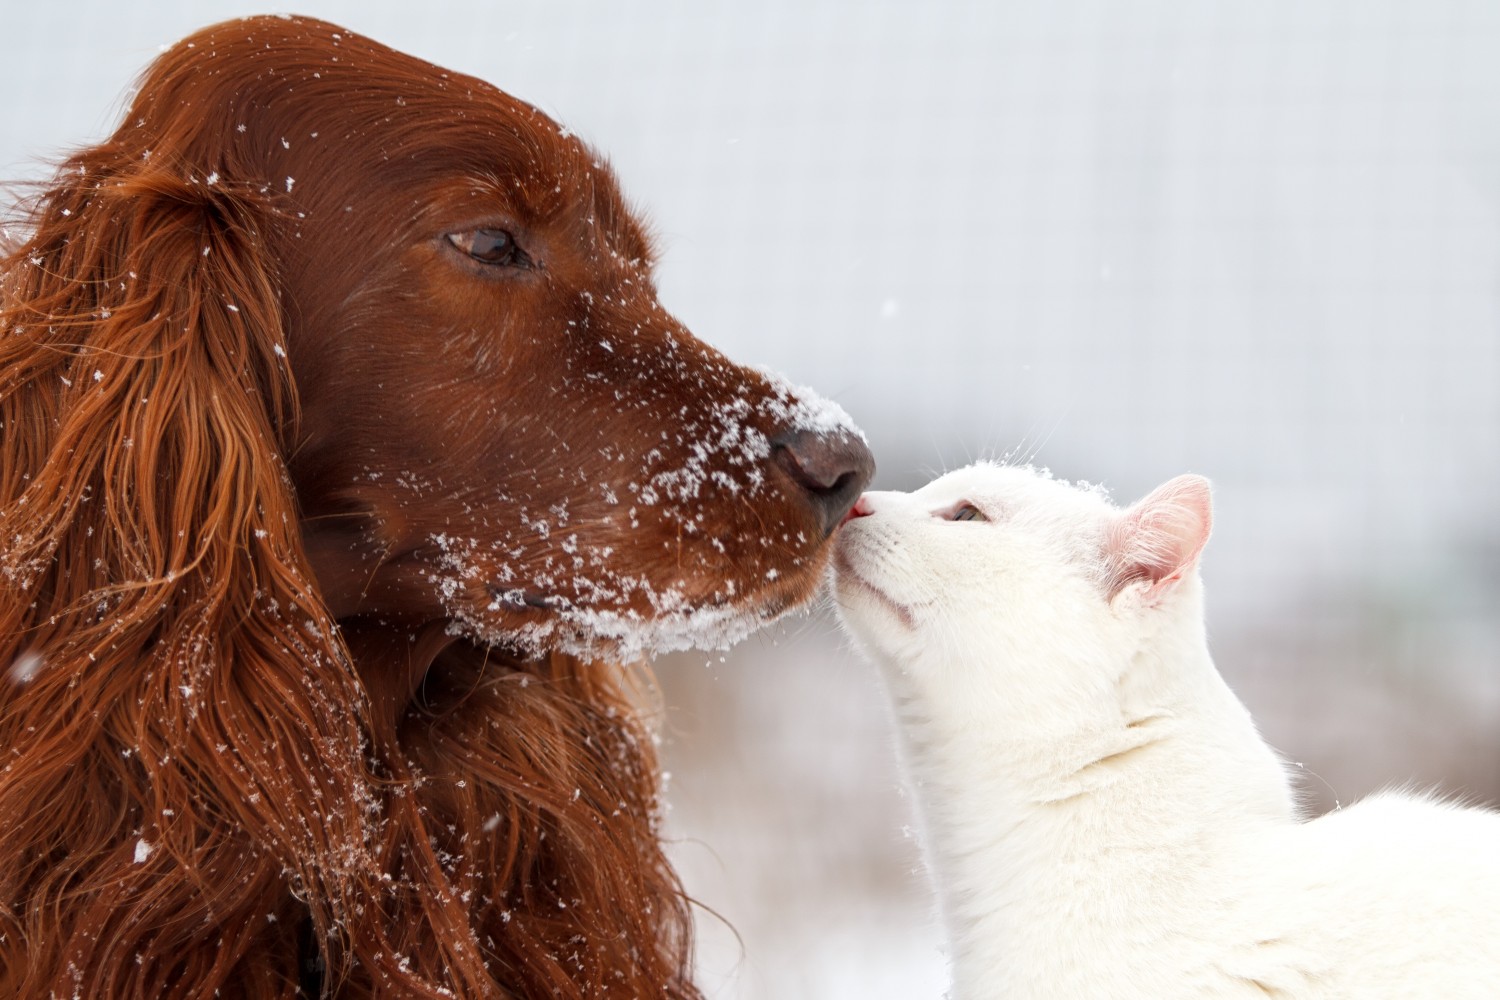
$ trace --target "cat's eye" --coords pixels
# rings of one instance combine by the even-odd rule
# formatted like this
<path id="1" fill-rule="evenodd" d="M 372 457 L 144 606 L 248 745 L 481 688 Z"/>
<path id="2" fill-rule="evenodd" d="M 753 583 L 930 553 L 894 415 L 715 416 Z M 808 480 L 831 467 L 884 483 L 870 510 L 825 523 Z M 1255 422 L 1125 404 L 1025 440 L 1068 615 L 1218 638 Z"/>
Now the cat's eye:
<path id="1" fill-rule="evenodd" d="M 528 267 L 532 261 L 519 246 L 510 231 L 496 228 L 480 228 L 461 232 L 451 233 L 446 236 L 449 243 L 458 250 L 474 260 L 487 265 L 502 267 Z"/>
<path id="2" fill-rule="evenodd" d="M 954 510 L 950 517 L 951 521 L 983 521 L 988 520 L 985 514 L 972 504 L 962 504 Z"/>

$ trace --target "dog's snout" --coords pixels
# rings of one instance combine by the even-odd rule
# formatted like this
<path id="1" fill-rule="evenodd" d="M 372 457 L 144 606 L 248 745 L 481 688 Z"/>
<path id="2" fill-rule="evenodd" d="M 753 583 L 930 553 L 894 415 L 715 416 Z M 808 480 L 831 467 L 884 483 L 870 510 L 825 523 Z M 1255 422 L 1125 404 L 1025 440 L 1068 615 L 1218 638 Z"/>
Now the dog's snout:
<path id="1" fill-rule="evenodd" d="M 856 436 L 841 432 L 822 434 L 806 430 L 796 430 L 773 439 L 773 458 L 805 493 L 820 515 L 825 536 L 831 533 L 844 519 L 872 478 L 875 467 L 874 459 L 864 442 Z"/>

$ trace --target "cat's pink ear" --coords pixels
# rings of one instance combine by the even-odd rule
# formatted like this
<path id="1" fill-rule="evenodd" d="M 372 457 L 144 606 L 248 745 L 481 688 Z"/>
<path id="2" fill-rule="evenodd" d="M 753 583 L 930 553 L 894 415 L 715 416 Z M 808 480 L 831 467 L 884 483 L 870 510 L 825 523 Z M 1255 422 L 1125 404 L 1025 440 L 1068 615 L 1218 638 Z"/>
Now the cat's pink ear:
<path id="1" fill-rule="evenodd" d="M 1160 486 L 1146 497 L 1119 514 L 1107 533 L 1104 553 L 1106 594 L 1112 599 L 1127 588 L 1137 584 L 1146 603 L 1154 602 L 1175 586 L 1195 565 L 1210 534 L 1212 521 L 1211 489 L 1207 479 L 1195 475 L 1182 475 Z"/>

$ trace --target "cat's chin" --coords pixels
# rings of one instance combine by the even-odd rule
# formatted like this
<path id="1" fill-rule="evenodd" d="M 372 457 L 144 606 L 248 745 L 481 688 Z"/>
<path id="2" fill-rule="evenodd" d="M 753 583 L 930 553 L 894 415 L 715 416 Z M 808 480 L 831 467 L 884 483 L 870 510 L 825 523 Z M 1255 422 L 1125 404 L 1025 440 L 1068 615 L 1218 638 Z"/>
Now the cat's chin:
<path id="1" fill-rule="evenodd" d="M 916 632 L 917 626 L 912 607 L 896 600 L 882 589 L 869 581 L 856 570 L 842 546 L 835 548 L 832 562 L 835 593 L 846 622 L 853 611 L 861 618 L 875 617 L 884 622 L 893 622 L 905 633 Z"/>

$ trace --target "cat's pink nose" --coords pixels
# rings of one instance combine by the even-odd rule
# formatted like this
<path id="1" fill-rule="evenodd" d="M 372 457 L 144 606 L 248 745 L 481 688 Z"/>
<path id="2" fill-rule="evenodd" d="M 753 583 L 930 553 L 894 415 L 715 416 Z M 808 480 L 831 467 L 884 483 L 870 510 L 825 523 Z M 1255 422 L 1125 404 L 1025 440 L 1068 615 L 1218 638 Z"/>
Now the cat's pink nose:
<path id="1" fill-rule="evenodd" d="M 869 502 L 867 496 L 862 495 L 845 515 L 840 522 L 840 526 L 855 518 L 872 515 L 874 511 Z"/>

